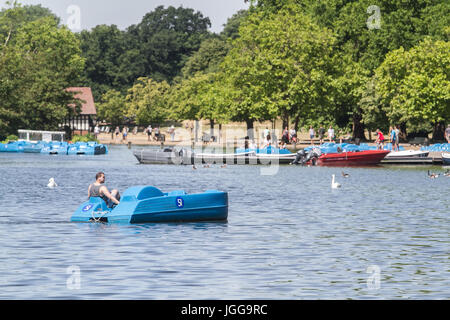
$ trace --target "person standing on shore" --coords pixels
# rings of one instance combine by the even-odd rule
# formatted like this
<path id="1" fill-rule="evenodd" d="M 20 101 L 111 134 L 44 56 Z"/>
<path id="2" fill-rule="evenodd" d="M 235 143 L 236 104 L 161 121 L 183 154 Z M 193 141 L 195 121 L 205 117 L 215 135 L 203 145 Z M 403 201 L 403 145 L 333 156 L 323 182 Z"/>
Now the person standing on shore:
<path id="1" fill-rule="evenodd" d="M 94 136 L 96 140 L 98 140 L 98 136 L 100 132 L 100 128 L 99 127 L 97 123 L 94 129 Z"/>
<path id="2" fill-rule="evenodd" d="M 445 137 L 447 141 L 447 143 L 450 143 L 450 124 L 448 124 L 448 126 L 446 130 L 445 131 Z"/>
<path id="3" fill-rule="evenodd" d="M 399 151 L 400 151 L 399 147 L 400 133 L 399 126 L 397 125 L 393 127 L 395 128 L 394 129 L 396 133 L 396 140 L 395 142 L 396 146 L 396 150 Z"/>
<path id="4" fill-rule="evenodd" d="M 289 132 L 288 127 L 284 127 L 286 128 L 284 129 L 281 141 L 285 143 L 285 144 L 289 143 L 290 139 L 289 138 Z"/>
<path id="5" fill-rule="evenodd" d="M 395 127 L 390 127 L 390 142 L 392 146 L 392 151 L 398 151 L 396 147 L 396 142 L 397 140 Z"/>
<path id="6" fill-rule="evenodd" d="M 335 132 L 333 128 L 332 127 L 331 125 L 328 130 L 328 135 L 330 143 L 331 142 L 335 139 Z"/>
<path id="7" fill-rule="evenodd" d="M 172 125 L 169 130 L 170 131 L 168 131 L 171 136 L 171 141 L 174 142 L 175 136 L 175 129 L 173 125 Z"/>
<path id="8" fill-rule="evenodd" d="M 118 135 L 119 137 L 120 132 L 120 128 L 117 126 L 115 129 L 115 142 L 116 144 L 119 138 Z"/>
<path id="9" fill-rule="evenodd" d="M 148 141 L 152 141 L 153 140 L 152 135 L 152 128 L 151 123 L 147 128 L 146 130 L 148 138 Z"/>
<path id="10" fill-rule="evenodd" d="M 311 141 L 311 145 L 315 144 L 313 142 L 313 140 L 315 136 L 315 132 L 312 126 L 310 126 L 309 133 L 310 139 Z"/>
<path id="11" fill-rule="evenodd" d="M 123 139 L 124 143 L 125 142 L 127 141 L 128 129 L 127 125 L 126 127 L 125 125 L 122 131 Z"/>
<path id="12" fill-rule="evenodd" d="M 377 137 L 376 142 L 377 146 L 377 150 L 382 150 L 384 147 L 384 140 L 385 140 L 384 136 L 380 130 L 378 128 L 376 131 Z"/>
<path id="13" fill-rule="evenodd" d="M 324 129 L 323 125 L 321 125 L 318 132 L 319 134 L 320 144 L 324 143 L 323 142 L 324 137 L 325 133 L 325 129 Z"/>
<path id="14" fill-rule="evenodd" d="M 297 135 L 296 131 L 294 127 L 293 126 L 290 130 L 290 140 L 291 142 L 296 144 L 297 142 Z"/>

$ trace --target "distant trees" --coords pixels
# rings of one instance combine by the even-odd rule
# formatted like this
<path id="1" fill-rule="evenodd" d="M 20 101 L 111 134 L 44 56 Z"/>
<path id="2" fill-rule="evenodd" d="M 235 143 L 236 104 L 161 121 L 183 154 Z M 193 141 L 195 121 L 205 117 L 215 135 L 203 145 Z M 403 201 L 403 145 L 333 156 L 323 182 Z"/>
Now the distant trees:
<path id="1" fill-rule="evenodd" d="M 433 135 L 434 139 L 444 140 L 445 123 L 450 121 L 450 43 L 445 41 L 433 41 L 429 38 L 407 51 L 402 48 L 392 51 L 387 55 L 385 60 L 376 71 L 376 88 L 382 108 L 390 122 L 396 124 L 405 124 L 409 127 L 418 127 L 424 122 L 430 123 L 434 126 Z"/>
<path id="2" fill-rule="evenodd" d="M 73 109 L 65 107 L 74 99 L 63 89 L 69 86 L 91 86 L 98 104 L 99 116 L 112 124 L 118 124 L 128 118 L 141 125 L 168 120 L 209 119 L 212 126 L 230 121 L 244 121 L 251 130 L 255 121 L 282 119 L 284 124 L 293 123 L 295 127 L 306 125 L 333 124 L 344 129 L 352 128 L 354 138 L 364 138 L 365 129 L 386 128 L 394 123 L 401 125 L 403 133 L 433 129 L 435 138 L 440 138 L 445 121 L 449 121 L 448 76 L 450 26 L 450 2 L 444 0 L 412 1 L 380 0 L 374 7 L 370 0 L 326 0 L 320 1 L 298 0 L 253 0 L 249 9 L 240 11 L 228 19 L 221 34 L 209 33 L 210 20 L 192 9 L 160 6 L 143 17 L 142 21 L 123 30 L 114 25 L 102 25 L 75 35 L 66 28 L 59 26 L 59 19 L 48 10 L 39 6 L 21 6 L 15 1 L 9 4 L 10 8 L 0 11 L 0 137 L 21 126 L 52 128 Z"/>
<path id="3" fill-rule="evenodd" d="M 280 1 L 268 0 L 252 1 L 251 13 L 262 12 L 267 16 L 284 8 L 293 5 L 299 8 L 321 26 L 333 30 L 336 38 L 336 46 L 337 54 L 341 56 L 342 69 L 336 74 L 335 84 L 338 91 L 334 102 L 338 113 L 333 115 L 340 126 L 351 124 L 354 137 L 364 138 L 364 130 L 367 125 L 369 129 L 376 127 L 388 127 L 390 119 L 380 104 L 379 95 L 375 88 L 375 72 L 390 52 L 402 48 L 407 51 L 416 46 L 427 37 L 437 40 L 448 41 L 450 37 L 450 2 L 444 0 L 426 1 L 409 1 L 383 0 L 375 3 L 369 0 L 357 0 L 343 1 L 333 0 L 315 1 L 293 0 Z"/>
<path id="4" fill-rule="evenodd" d="M 328 112 L 330 105 L 327 93 L 331 90 L 331 75 L 333 68 L 333 48 L 334 38 L 332 33 L 328 30 L 320 27 L 316 24 L 295 5 L 285 7 L 276 13 L 257 12 L 248 16 L 240 29 L 240 37 L 233 42 L 233 47 L 226 58 L 222 67 L 225 71 L 226 77 L 233 89 L 230 112 L 233 120 L 247 122 L 248 129 L 252 129 L 254 120 L 270 120 L 279 117 L 286 120 L 290 117 L 303 121 L 307 119 L 314 119 Z"/>
<path id="5" fill-rule="evenodd" d="M 73 94 L 69 93 L 64 89 L 78 84 L 84 67 L 84 61 L 81 57 L 81 52 L 78 41 L 72 32 L 65 27 L 58 27 L 58 20 L 46 10 L 39 7 L 22 7 L 14 1 L 9 8 L 3 9 L 0 14 L 0 137 L 4 137 L 9 133 L 14 133 L 21 128 L 46 129 L 56 129 L 61 122 L 73 111 L 68 105 L 74 102 Z"/>
<path id="6" fill-rule="evenodd" d="M 97 100 L 104 93 L 110 89 L 115 89 L 125 94 L 128 88 L 132 87 L 135 81 L 141 77 L 147 77 L 159 81 L 165 80 L 169 82 L 179 75 L 189 57 L 200 48 L 202 41 L 209 36 L 210 20 L 192 9 L 159 6 L 153 11 L 145 15 L 140 23 L 130 26 L 124 31 L 119 30 L 115 25 L 108 26 L 104 25 L 97 26 L 90 31 L 82 31 L 79 35 L 84 56 L 86 60 L 86 85 L 93 87 Z"/>

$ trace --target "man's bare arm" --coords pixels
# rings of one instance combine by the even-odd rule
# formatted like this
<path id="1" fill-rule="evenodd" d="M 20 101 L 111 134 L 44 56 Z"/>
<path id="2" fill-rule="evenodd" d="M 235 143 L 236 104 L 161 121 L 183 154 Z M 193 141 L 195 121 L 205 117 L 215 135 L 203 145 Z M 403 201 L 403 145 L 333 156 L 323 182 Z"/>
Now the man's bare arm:
<path id="1" fill-rule="evenodd" d="M 104 194 L 107 198 L 112 200 L 115 204 L 119 204 L 120 202 L 113 196 L 111 194 L 108 189 L 104 186 L 102 188 L 101 186 L 100 192 Z"/>

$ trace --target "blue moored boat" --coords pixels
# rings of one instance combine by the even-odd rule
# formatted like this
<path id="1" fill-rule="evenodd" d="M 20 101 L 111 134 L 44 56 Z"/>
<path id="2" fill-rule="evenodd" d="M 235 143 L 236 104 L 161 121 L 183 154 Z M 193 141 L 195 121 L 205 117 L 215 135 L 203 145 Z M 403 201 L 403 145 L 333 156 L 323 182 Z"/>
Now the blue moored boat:
<path id="1" fill-rule="evenodd" d="M 52 142 L 47 143 L 42 147 L 40 152 L 41 154 L 60 155 L 67 155 L 68 144 L 69 143 L 65 142 L 52 141 Z"/>
<path id="2" fill-rule="evenodd" d="M 23 152 L 26 153 L 40 153 L 42 149 L 45 145 L 45 142 L 41 141 L 34 143 L 27 142 L 23 149 Z"/>
<path id="3" fill-rule="evenodd" d="M 106 154 L 108 153 L 108 149 L 106 145 L 98 144 L 95 142 L 77 142 L 74 144 L 69 145 L 67 152 L 68 155 L 97 155 Z"/>
<path id="4" fill-rule="evenodd" d="M 26 143 L 22 141 L 8 141 L 10 142 L 3 144 L 4 143 L 0 143 L 0 152 L 7 152 L 11 153 L 12 152 L 16 153 L 23 152 L 24 148 L 24 147 Z"/>
<path id="5" fill-rule="evenodd" d="M 187 194 L 182 190 L 165 193 L 154 187 L 150 186 L 135 186 L 126 190 L 122 196 L 119 205 L 112 209 L 107 208 L 106 203 L 100 198 L 91 198 L 80 206 L 73 215 L 71 219 L 72 222 L 89 222 L 94 221 L 98 222 L 119 223 L 138 223 L 161 222 L 182 222 L 205 221 L 222 221 L 227 220 L 228 214 L 228 193 L 215 190 L 209 190 L 203 193 L 195 194 Z"/>

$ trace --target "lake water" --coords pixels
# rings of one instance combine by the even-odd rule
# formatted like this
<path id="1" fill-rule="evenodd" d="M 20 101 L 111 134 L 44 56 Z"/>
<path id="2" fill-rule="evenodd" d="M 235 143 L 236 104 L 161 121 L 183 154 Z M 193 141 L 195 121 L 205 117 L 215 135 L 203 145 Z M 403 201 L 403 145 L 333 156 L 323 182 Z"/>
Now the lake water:
<path id="1" fill-rule="evenodd" d="M 427 174 L 428 167 L 410 167 L 342 168 L 280 166 L 276 175 L 261 175 L 261 166 L 235 166 L 192 169 L 188 166 L 139 165 L 128 148 L 122 146 L 112 146 L 107 156 L 51 156 L 27 154 L 0 154 L 0 299 L 365 299 L 450 299 L 450 199 L 450 178 L 428 179 Z M 86 200 L 88 187 L 98 171 L 106 172 L 106 186 L 123 190 L 132 185 L 154 185 L 165 192 L 182 188 L 189 192 L 201 192 L 207 189 L 218 189 L 229 192 L 229 222 L 213 223 L 177 223 L 135 225 L 83 224 L 70 223 L 70 217 L 80 203 Z M 343 188 L 333 191 L 331 187 L 331 174 L 335 174 Z M 50 176 L 60 185 L 55 189 L 46 188 Z M 342 178 L 341 170 L 350 174 L 349 178 Z M 432 167 L 432 171 L 443 172 L 442 167 Z"/>

